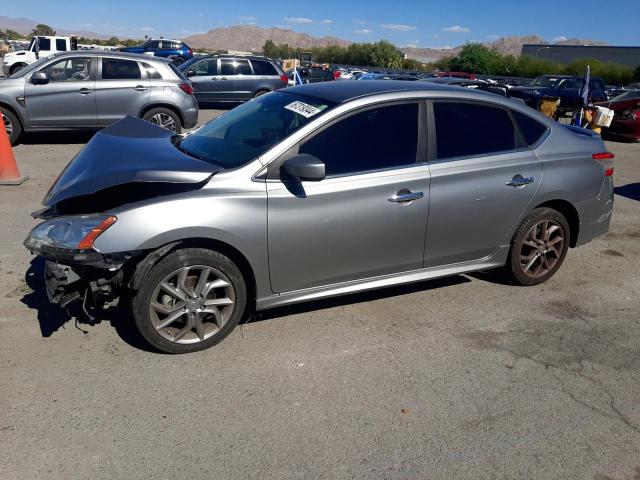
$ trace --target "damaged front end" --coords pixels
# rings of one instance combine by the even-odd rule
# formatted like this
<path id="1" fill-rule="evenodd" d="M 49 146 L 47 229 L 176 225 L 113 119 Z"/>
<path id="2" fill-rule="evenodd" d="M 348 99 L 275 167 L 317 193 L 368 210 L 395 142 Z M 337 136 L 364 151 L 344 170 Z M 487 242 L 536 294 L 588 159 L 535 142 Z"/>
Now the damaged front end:
<path id="1" fill-rule="evenodd" d="M 117 228 L 117 214 L 109 212 L 121 211 L 124 205 L 131 205 L 161 196 L 175 195 L 202 188 L 220 167 L 187 155 L 174 146 L 173 133 L 137 118 L 128 117 L 97 133 L 62 172 L 43 200 L 44 208 L 31 215 L 44 221 L 33 229 L 24 244 L 29 251 L 45 259 L 45 284 L 49 300 L 64 307 L 75 300 L 83 300 L 85 307 L 102 308 L 117 298 L 121 288 L 130 286 L 131 276 L 140 271 L 140 262 L 148 252 L 137 250 L 135 246 L 127 252 L 102 252 L 94 246 L 94 241 L 107 230 Z"/>
<path id="2" fill-rule="evenodd" d="M 135 251 L 104 254 L 96 250 L 93 243 L 98 236 L 116 223 L 117 217 L 110 215 L 81 215 L 72 217 L 60 217 L 51 219 L 40 224 L 34 228 L 24 243 L 26 248 L 45 259 L 44 279 L 47 295 L 50 301 L 65 307 L 74 300 L 83 299 L 84 303 L 96 307 L 101 307 L 113 300 L 115 291 L 122 285 L 124 276 L 122 268 L 125 263 L 140 252 Z"/>

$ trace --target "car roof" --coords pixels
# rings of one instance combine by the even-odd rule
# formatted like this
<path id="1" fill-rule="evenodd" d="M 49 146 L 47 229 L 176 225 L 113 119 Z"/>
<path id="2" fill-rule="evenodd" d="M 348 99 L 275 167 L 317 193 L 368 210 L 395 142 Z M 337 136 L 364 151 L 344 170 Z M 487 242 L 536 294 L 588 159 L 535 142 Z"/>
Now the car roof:
<path id="1" fill-rule="evenodd" d="M 287 93 L 306 95 L 338 103 L 347 102 L 354 99 L 366 96 L 388 93 L 405 92 L 444 91 L 460 92 L 460 88 L 436 83 L 394 80 L 380 80 L 371 82 L 363 81 L 320 82 L 290 87 L 286 89 Z"/>
<path id="2" fill-rule="evenodd" d="M 216 58 L 234 58 L 254 60 L 270 61 L 273 62 L 274 60 L 268 57 L 256 55 L 245 55 L 223 54 L 208 54 L 204 55 L 198 55 L 194 57 L 199 59 Z"/>
<path id="3" fill-rule="evenodd" d="M 132 60 L 150 62 L 158 61 L 165 63 L 171 63 L 171 59 L 160 57 L 126 52 L 102 50 L 98 49 L 93 49 L 91 50 L 74 50 L 62 52 L 58 52 L 50 57 L 56 56 L 56 58 L 67 56 L 75 56 L 79 55 L 84 56 L 100 56 L 119 57 Z"/>

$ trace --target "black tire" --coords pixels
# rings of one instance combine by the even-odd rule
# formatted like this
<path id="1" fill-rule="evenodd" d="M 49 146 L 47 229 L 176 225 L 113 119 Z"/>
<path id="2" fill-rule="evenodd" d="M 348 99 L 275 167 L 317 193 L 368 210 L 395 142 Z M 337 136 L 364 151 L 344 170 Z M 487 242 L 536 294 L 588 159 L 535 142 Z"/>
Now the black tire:
<path id="1" fill-rule="evenodd" d="M 10 130 L 9 137 L 10 144 L 13 146 L 17 144 L 22 132 L 22 126 L 19 120 L 15 114 L 9 110 L 3 107 L 0 107 L 0 117 L 4 123 L 1 128 L 6 128 Z M 8 121 L 10 128 L 7 127 L 6 121 Z"/>
<path id="2" fill-rule="evenodd" d="M 253 98 L 257 98 L 267 93 L 271 93 L 270 92 L 269 90 L 259 90 L 254 94 Z"/>
<path id="3" fill-rule="evenodd" d="M 530 213 L 522 222 L 514 234 L 508 258 L 504 271 L 513 283 L 525 286 L 537 285 L 544 282 L 554 275 L 562 264 L 566 256 L 570 242 L 570 229 L 566 218 L 559 212 L 550 208 L 539 208 Z M 544 240 L 545 227 L 554 236 Z M 539 267 L 540 271 L 535 276 L 534 273 Z M 539 236 L 544 237 L 539 240 L 534 239 Z M 530 237 L 530 232 L 534 233 L 534 237 Z M 557 240 L 561 237 L 561 241 Z M 535 249 L 532 245 L 536 245 Z"/>
<path id="4" fill-rule="evenodd" d="M 27 64 L 21 63 L 13 65 L 10 69 L 9 74 L 12 75 L 27 66 Z"/>
<path id="5" fill-rule="evenodd" d="M 160 261 L 149 271 L 139 289 L 133 296 L 131 306 L 135 325 L 140 334 L 150 345 L 163 352 L 174 354 L 194 352 L 212 347 L 221 341 L 232 332 L 245 312 L 247 301 L 247 291 L 245 281 L 238 267 L 227 257 L 215 251 L 201 248 L 186 248 L 170 253 Z M 217 274 L 222 273 L 232 286 L 235 300 L 232 311 L 224 321 L 221 329 L 211 316 L 208 325 L 213 327 L 214 334 L 203 340 L 196 340 L 196 327 L 188 331 L 187 320 L 181 316 L 176 322 L 182 322 L 173 330 L 181 331 L 186 330 L 195 343 L 177 343 L 166 338 L 167 330 L 174 327 L 163 328 L 164 335 L 154 325 L 151 303 L 156 301 L 155 295 L 161 282 L 174 272 L 184 267 L 198 268 L 203 266 L 211 267 Z"/>
<path id="6" fill-rule="evenodd" d="M 159 108 L 154 108 L 148 111 L 143 115 L 143 119 L 160 126 L 169 130 L 174 131 L 179 134 L 182 130 L 182 123 L 179 116 L 173 111 L 167 108 L 161 107 L 157 107 Z M 159 120 L 155 120 L 158 118 L 163 118 L 163 116 L 169 116 L 173 121 L 173 128 L 168 127 L 161 125 Z"/>
<path id="7" fill-rule="evenodd" d="M 184 58 L 179 56 L 180 57 L 175 57 L 173 60 L 173 64 L 176 66 L 178 66 L 184 63 L 185 61 L 185 59 Z"/>

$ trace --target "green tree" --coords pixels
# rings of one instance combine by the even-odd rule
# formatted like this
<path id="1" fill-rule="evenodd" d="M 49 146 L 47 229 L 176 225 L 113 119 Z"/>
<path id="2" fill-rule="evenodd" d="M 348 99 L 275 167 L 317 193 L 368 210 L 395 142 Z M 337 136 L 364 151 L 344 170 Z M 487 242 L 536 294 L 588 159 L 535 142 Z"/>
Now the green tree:
<path id="1" fill-rule="evenodd" d="M 450 66 L 452 70 L 478 74 L 490 74 L 500 62 L 500 55 L 494 50 L 480 43 L 468 43 L 462 49 L 458 55 L 451 61 Z"/>
<path id="2" fill-rule="evenodd" d="M 31 36 L 52 36 L 56 35 L 56 31 L 51 27 L 45 24 L 38 24 L 33 30 L 31 34 Z"/>

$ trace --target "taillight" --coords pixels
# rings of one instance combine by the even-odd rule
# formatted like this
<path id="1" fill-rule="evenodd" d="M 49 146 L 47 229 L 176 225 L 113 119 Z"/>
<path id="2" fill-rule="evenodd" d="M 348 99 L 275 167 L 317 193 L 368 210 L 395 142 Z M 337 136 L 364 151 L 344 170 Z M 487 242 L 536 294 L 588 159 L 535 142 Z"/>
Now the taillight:
<path id="1" fill-rule="evenodd" d="M 189 56 L 190 55 L 193 55 L 193 50 L 190 48 L 188 51 Z"/>
<path id="2" fill-rule="evenodd" d="M 334 79 L 337 79 L 341 76 L 341 72 L 337 70 L 333 72 Z"/>
<path id="3" fill-rule="evenodd" d="M 283 83 L 287 84 L 288 83 L 288 79 L 287 75 L 282 74 L 284 75 L 280 75 L 280 79 Z"/>
<path id="4" fill-rule="evenodd" d="M 612 176 L 614 171 L 613 159 L 615 158 L 614 154 L 610 152 L 601 152 L 599 153 L 594 153 L 592 156 L 593 159 L 599 161 L 603 163 L 605 177 Z"/>
<path id="5" fill-rule="evenodd" d="M 182 83 L 178 85 L 180 89 L 186 93 L 186 94 L 191 95 L 193 94 L 193 89 L 191 85 L 184 83 Z"/>

